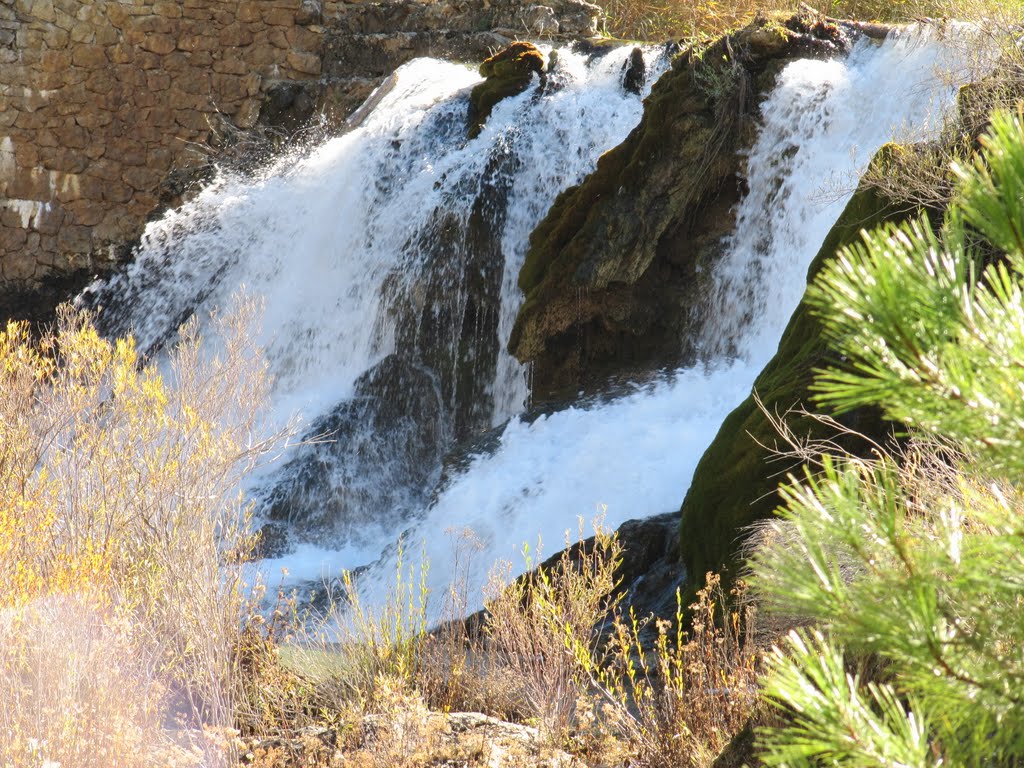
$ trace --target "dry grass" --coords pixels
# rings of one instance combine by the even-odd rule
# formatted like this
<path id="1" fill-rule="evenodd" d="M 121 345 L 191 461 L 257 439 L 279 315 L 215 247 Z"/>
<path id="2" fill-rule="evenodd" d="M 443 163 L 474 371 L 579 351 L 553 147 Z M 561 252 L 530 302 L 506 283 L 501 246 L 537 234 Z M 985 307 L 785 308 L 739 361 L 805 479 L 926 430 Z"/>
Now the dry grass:
<path id="1" fill-rule="evenodd" d="M 522 700 L 530 716 L 554 744 L 565 741 L 574 722 L 578 701 L 588 693 L 590 679 L 576 655 L 594 658 L 599 652 L 600 626 L 617 605 L 615 572 L 621 559 L 622 546 L 615 536 L 606 532 L 597 524 L 593 545 L 584 545 L 581 522 L 580 541 L 575 548 L 567 536 L 566 547 L 554 568 L 537 567 L 527 550 L 526 555 L 527 574 L 511 582 L 508 578 L 511 564 L 497 564 L 487 588 L 487 635 L 490 642 L 487 652 L 510 673 L 508 677 L 514 682 L 516 696 Z"/>
<path id="2" fill-rule="evenodd" d="M 277 443 L 265 437 L 254 415 L 268 392 L 263 358 L 248 342 L 259 308 L 243 300 L 236 311 L 213 321 L 220 343 L 217 357 L 204 356 L 197 323 L 187 324 L 164 369 L 141 360 L 131 340 L 107 341 L 98 335 L 87 316 L 63 309 L 53 332 L 34 343 L 25 324 L 11 323 L 0 336 L 0 559 L 5 565 L 0 571 L 0 763 L 11 766 L 36 765 L 48 760 L 76 766 L 166 764 L 168 751 L 187 764 L 230 761 L 234 743 L 231 737 L 237 690 L 236 650 L 246 601 L 239 568 L 225 567 L 249 550 L 248 512 L 239 495 L 240 478 Z"/>
<path id="3" fill-rule="evenodd" d="M 753 608 L 741 598 L 742 586 L 727 597 L 717 575 L 707 574 L 706 585 L 690 609 L 689 632 L 684 631 L 686 621 L 680 604 L 674 622 L 653 617 L 615 620 L 606 653 L 600 666 L 584 658 L 582 663 L 589 667 L 595 690 L 601 694 L 599 729 L 609 731 L 627 743 L 632 765 L 648 768 L 700 768 L 711 765 L 715 759 L 748 722 L 757 702 L 761 649 L 754 640 Z M 643 641 L 643 629 L 649 621 L 655 623 L 657 634 L 652 647 Z"/>
<path id="4" fill-rule="evenodd" d="M 899 23 L 904 23 L 927 19 L 952 19 L 989 22 L 993 27 L 1008 28 L 1024 19 L 1024 2 L 1020 0 L 803 0 L 627 0 L 602 0 L 601 5 L 606 14 L 603 33 L 613 38 L 657 42 L 672 40 L 688 43 L 706 41 L 746 25 L 758 15 L 776 12 L 796 13 L 811 9 L 828 18 Z"/>
<path id="5" fill-rule="evenodd" d="M 320 716 L 293 712 L 291 724 L 278 729 L 292 739 L 292 749 L 273 741 L 254 757 L 260 767 L 352 765 L 364 766 L 487 765 L 559 765 L 624 765 L 654 768 L 707 766 L 749 721 L 757 696 L 756 683 L 760 653 L 753 639 L 753 611 L 734 595 L 725 596 L 717 578 L 711 577 L 692 610 L 692 624 L 679 612 L 671 619 L 620 617 L 615 573 L 623 549 L 616 537 L 598 527 L 593 540 L 572 542 L 555 561 L 539 568 L 527 552 L 528 574 L 510 581 L 507 563 L 496 566 L 488 586 L 484 632 L 476 632 L 464 621 L 449 621 L 431 633 L 426 630 L 421 576 L 416 569 L 398 568 L 395 589 L 384 606 L 368 607 L 351 590 L 347 624 L 334 615 L 332 626 L 344 628 L 341 638 L 325 631 L 305 639 L 271 664 L 289 670 L 310 687 L 308 694 Z M 510 748 L 488 735 L 469 741 L 452 737 L 447 713 L 474 711 L 535 727 L 538 734 Z M 326 725 L 338 736 L 335 748 L 298 750 L 303 725 Z"/>

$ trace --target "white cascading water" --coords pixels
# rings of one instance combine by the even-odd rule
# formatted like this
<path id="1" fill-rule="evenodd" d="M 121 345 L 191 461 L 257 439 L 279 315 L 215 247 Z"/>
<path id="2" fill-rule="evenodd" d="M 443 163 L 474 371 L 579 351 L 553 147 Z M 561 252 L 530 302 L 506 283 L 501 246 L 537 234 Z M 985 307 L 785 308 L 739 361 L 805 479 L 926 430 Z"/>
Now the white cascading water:
<path id="1" fill-rule="evenodd" d="M 97 293 L 117 331 L 132 327 L 146 345 L 159 343 L 187 314 L 225 304 L 240 284 L 266 299 L 263 339 L 276 380 L 275 410 L 282 421 L 298 409 L 312 425 L 357 393 L 363 399 L 365 378 L 430 323 L 423 271 L 440 267 L 432 223 L 443 213 L 464 228 L 488 212 L 480 197 L 490 182 L 504 200 L 495 247 L 500 260 L 497 318 L 487 329 L 497 344 L 486 394 L 484 428 L 512 417 L 493 452 L 471 456 L 431 500 L 433 485 L 401 499 L 378 487 L 396 512 L 382 520 L 367 514 L 329 539 L 306 538 L 281 558 L 263 561 L 269 572 L 287 566 L 291 583 L 335 577 L 340 571 L 370 564 L 359 582 L 368 595 L 383 595 L 394 577 L 394 541 L 404 531 L 406 558 L 426 554 L 431 589 L 439 594 L 453 577 L 453 556 L 466 530 L 474 541 L 467 573 L 471 608 L 480 604 L 480 586 L 492 561 L 504 557 L 521 567 L 520 549 L 541 539 L 548 554 L 559 549 L 565 531 L 603 511 L 606 526 L 678 508 L 699 458 L 727 413 L 747 395 L 804 291 L 806 267 L 848 199 L 865 164 L 884 142 L 934 134 L 954 100 L 951 47 L 931 35 L 906 33 L 880 44 L 862 39 L 846 60 L 791 62 L 762 108 L 763 126 L 748 159 L 750 192 L 738 210 L 738 225 L 720 269 L 703 342 L 710 365 L 675 373 L 615 399 L 574 407 L 527 422 L 517 417 L 527 394 L 523 369 L 504 349 L 521 297 L 515 284 L 529 235 L 560 191 L 584 177 L 600 153 L 620 142 L 641 117 L 640 100 L 619 87 L 626 48 L 589 64 L 581 56 L 562 50 L 558 64 L 562 86 L 539 97 L 530 92 L 499 104 L 478 139 L 464 141 L 465 90 L 479 78 L 465 67 L 421 59 L 400 69 L 396 84 L 361 126 L 298 161 L 284 161 L 257 180 L 226 177 L 149 229 L 135 266 Z M 329 464 L 337 486 L 358 480 L 340 464 Z M 396 309 L 399 304 L 417 318 L 411 337 Z M 353 435 L 364 448 L 385 436 Z M 446 378 L 436 365 L 426 378 Z"/>

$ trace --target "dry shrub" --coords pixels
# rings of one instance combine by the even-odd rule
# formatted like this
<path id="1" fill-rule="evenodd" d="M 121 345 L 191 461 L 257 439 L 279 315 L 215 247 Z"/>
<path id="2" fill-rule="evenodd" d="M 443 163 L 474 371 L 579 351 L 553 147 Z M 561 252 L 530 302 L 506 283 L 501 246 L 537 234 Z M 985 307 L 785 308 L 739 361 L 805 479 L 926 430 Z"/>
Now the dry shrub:
<path id="1" fill-rule="evenodd" d="M 696 42 L 716 37 L 746 25 L 759 14 L 813 10 L 827 18 L 904 23 L 927 19 L 955 19 L 967 21 L 983 21 L 995 28 L 1012 29 L 1024 14 L 1024 2 L 1020 0 L 667 0 L 603 0 L 600 4 L 605 12 L 604 33 L 613 38 L 659 42 L 669 40 Z"/>
<path id="2" fill-rule="evenodd" d="M 487 590 L 487 610 L 486 629 L 490 644 L 488 650 L 496 662 L 511 672 L 517 692 L 544 735 L 555 744 L 565 740 L 573 723 L 578 701 L 586 695 L 590 681 L 576 656 L 583 655 L 591 658 L 598 653 L 599 627 L 617 605 L 615 572 L 621 559 L 622 546 L 615 535 L 605 531 L 596 522 L 593 543 L 583 541 L 581 521 L 579 543 L 574 546 L 568 537 L 562 554 L 552 567 L 536 567 L 528 550 L 524 553 L 529 571 L 509 584 L 510 563 L 498 564 L 493 571 Z"/>
<path id="3" fill-rule="evenodd" d="M 630 765 L 663 768 L 708 766 L 748 721 L 756 701 L 760 653 L 753 635 L 753 608 L 741 601 L 741 588 L 727 598 L 718 577 L 710 574 L 690 612 L 689 625 L 680 606 L 672 622 L 653 617 L 619 616 L 615 573 L 623 550 L 615 534 L 603 531 L 598 523 L 594 540 L 568 547 L 551 566 L 537 568 L 508 586 L 500 579 L 492 582 L 488 621 L 489 653 L 509 671 L 529 712 L 548 737 L 600 763 L 628 760 Z M 652 646 L 647 629 L 651 624 L 657 629 Z"/>
<path id="4" fill-rule="evenodd" d="M 674 623 L 663 619 L 648 618 L 656 624 L 657 637 L 652 648 L 645 648 L 641 640 L 645 621 L 616 619 L 609 643 L 610 663 L 594 672 L 594 681 L 610 705 L 605 711 L 610 723 L 624 734 L 635 753 L 635 765 L 657 768 L 696 768 L 710 765 L 748 721 L 757 702 L 760 652 L 754 640 L 753 608 L 742 604 L 742 586 L 734 589 L 730 599 L 724 592 L 719 576 L 707 573 L 705 586 L 690 609 L 690 632 L 684 632 L 685 620 L 680 603 Z"/>
<path id="5" fill-rule="evenodd" d="M 601 3 L 606 15 L 604 32 L 609 36 L 622 39 L 661 42 L 668 40 L 697 41 L 718 36 L 749 23 L 759 12 L 795 8 L 795 3 L 784 3 L 776 0 L 700 0 L 696 3 L 686 0 L 605 0 Z"/>
<path id="6" fill-rule="evenodd" d="M 188 322 L 162 368 L 141 358 L 131 338 L 112 342 L 100 337 L 87 315 L 63 308 L 53 331 L 34 343 L 25 323 L 10 323 L 0 335 L 0 561 L 0 604 L 6 618 L 0 626 L 0 677 L 27 681 L 26 686 L 0 685 L 0 705 L 8 732 L 22 735 L 0 746 L 0 762 L 15 766 L 35 764 L 36 758 L 13 752 L 45 732 L 48 754 L 87 755 L 91 744 L 133 755 L 113 764 L 153 764 L 160 738 L 140 740 L 158 724 L 196 735 L 208 763 L 217 760 L 202 732 L 225 734 L 229 754 L 237 686 L 235 655 L 245 602 L 240 568 L 224 568 L 249 550 L 248 511 L 238 491 L 244 474 L 278 442 L 265 437 L 257 416 L 268 392 L 265 362 L 249 341 L 259 308 L 253 301 L 241 300 L 234 312 L 211 321 L 219 340 L 218 355 L 203 355 L 198 322 Z M 44 618 L 57 611 L 68 617 L 47 636 Z M 79 675 L 85 657 L 95 666 L 94 681 Z M 67 765 L 91 765 L 84 757 L 68 759 Z M 44 647 L 47 652 L 45 675 L 38 664 Z M 85 719 L 80 712 L 105 713 Z"/>
<path id="7" fill-rule="evenodd" d="M 178 749 L 164 731 L 162 706 L 167 689 L 157 673 L 159 660 L 137 648 L 132 628 L 87 597 L 49 596 L 0 614 L 0 764 L 18 766 L 56 764 L 88 768 L 150 766 L 158 759 L 177 765 L 197 764 L 196 755 Z"/>

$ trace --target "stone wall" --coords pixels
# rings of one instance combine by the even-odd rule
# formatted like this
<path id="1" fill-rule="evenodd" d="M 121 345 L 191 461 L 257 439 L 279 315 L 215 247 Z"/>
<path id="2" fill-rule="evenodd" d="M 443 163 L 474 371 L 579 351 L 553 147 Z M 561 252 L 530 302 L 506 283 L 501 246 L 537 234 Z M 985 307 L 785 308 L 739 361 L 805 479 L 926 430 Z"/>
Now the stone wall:
<path id="1" fill-rule="evenodd" d="M 117 256 L 115 247 L 137 236 L 146 217 L 158 204 L 159 184 L 173 170 L 203 162 L 212 137 L 226 119 L 242 129 L 255 124 L 263 92 L 275 79 L 316 77 L 320 74 L 321 18 L 315 7 L 302 0 L 96 0 L 0 0 L 0 289 L 31 288 L 49 277 L 96 269 Z"/>
<path id="2" fill-rule="evenodd" d="M 154 209 L 175 202 L 182 189 L 169 182 L 208 162 L 225 140 L 262 122 L 294 130 L 318 114 L 345 115 L 393 68 L 416 55 L 481 56 L 535 19 L 538 32 L 578 34 L 592 31 L 596 9 L 579 0 L 557 0 L 568 8 L 564 29 L 550 25 L 556 11 L 510 0 L 357 3 L 334 0 L 0 0 L 0 317 L 45 315 L 53 302 L 124 257 Z"/>

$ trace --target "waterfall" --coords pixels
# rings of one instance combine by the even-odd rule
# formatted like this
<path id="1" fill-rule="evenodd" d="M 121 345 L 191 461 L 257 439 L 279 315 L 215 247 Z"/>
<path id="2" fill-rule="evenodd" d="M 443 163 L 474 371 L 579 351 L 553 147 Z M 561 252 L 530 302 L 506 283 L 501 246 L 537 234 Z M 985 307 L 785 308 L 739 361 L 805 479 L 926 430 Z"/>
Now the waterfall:
<path id="1" fill-rule="evenodd" d="M 301 447 L 282 467 L 255 477 L 253 491 L 264 516 L 287 527 L 295 541 L 375 549 L 424 508 L 441 473 L 443 456 L 455 443 L 498 425 L 522 410 L 528 393 L 525 369 L 506 350 L 506 341 L 521 300 L 517 280 L 529 235 L 560 192 L 592 171 L 600 154 L 620 143 L 641 118 L 642 99 L 621 86 L 628 48 L 593 56 L 564 49 L 543 86 L 498 103 L 478 138 L 466 140 L 467 93 L 480 77 L 466 66 L 422 58 L 400 68 L 360 126 L 308 153 L 284 158 L 255 177 L 224 173 L 192 201 L 147 228 L 134 262 L 121 275 L 92 287 L 82 301 L 98 308 L 105 333 L 133 332 L 144 349 L 156 351 L 189 315 L 228 305 L 240 285 L 266 302 L 262 338 L 274 380 L 273 409 L 279 424 L 300 412 L 308 435 L 331 434 L 334 441 Z M 648 87 L 668 62 L 662 52 L 650 50 Z"/>
<path id="2" fill-rule="evenodd" d="M 110 333 L 133 329 L 145 347 L 156 349 L 188 314 L 226 303 L 239 284 L 266 298 L 263 343 L 275 378 L 274 412 L 281 421 L 301 411 L 311 433 L 331 431 L 336 442 L 302 448 L 286 465 L 254 479 L 254 492 L 265 515 L 291 531 L 293 540 L 280 557 L 263 561 L 269 572 L 287 566 L 291 584 L 335 576 L 343 569 L 362 568 L 360 588 L 379 595 L 394 577 L 394 542 L 404 533 L 407 556 L 427 556 L 431 589 L 439 594 L 453 576 L 453 550 L 463 546 L 472 608 L 491 562 L 502 557 L 522 566 L 518 554 L 525 542 L 553 554 L 578 519 L 603 514 L 606 526 L 678 508 L 699 458 L 727 413 L 746 396 L 804 291 L 806 269 L 874 152 L 885 142 L 935 134 L 955 98 L 955 79 L 940 76 L 955 58 L 947 44 L 930 35 L 907 32 L 881 43 L 861 39 L 845 60 L 790 62 L 762 107 L 762 126 L 747 160 L 749 186 L 716 281 L 702 343 L 707 360 L 700 368 L 674 371 L 618 397 L 588 401 L 530 420 L 520 415 L 528 392 L 524 368 L 506 353 L 507 338 L 521 300 L 516 281 L 530 234 L 560 191 L 584 178 L 602 152 L 621 142 L 641 116 L 641 101 L 619 86 L 627 48 L 593 59 L 564 49 L 546 92 L 529 91 L 499 104 L 478 138 L 465 140 L 466 94 L 478 77 L 463 66 L 417 59 L 396 72 L 395 84 L 358 128 L 303 156 L 287 158 L 253 179 L 225 174 L 193 201 L 148 228 L 135 263 L 124 274 L 91 290 Z M 472 452 L 442 480 L 445 453 L 494 427 L 492 450 Z"/>
<path id="3" fill-rule="evenodd" d="M 872 156 L 886 141 L 914 142 L 938 135 L 960 84 L 971 80 L 961 66 L 974 28 L 953 24 L 947 31 L 949 40 L 938 39 L 939 32 L 929 27 L 895 30 L 882 45 L 862 39 L 845 60 L 791 62 L 781 74 L 776 87 L 761 106 L 763 125 L 747 159 L 749 192 L 738 209 L 736 230 L 730 239 L 726 257 L 715 265 L 715 287 L 700 341 L 704 355 L 710 359 L 735 356 L 757 363 L 767 362 L 804 290 L 804 273 L 852 193 Z"/>

